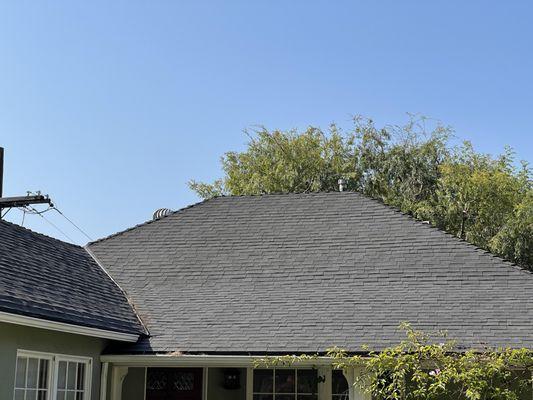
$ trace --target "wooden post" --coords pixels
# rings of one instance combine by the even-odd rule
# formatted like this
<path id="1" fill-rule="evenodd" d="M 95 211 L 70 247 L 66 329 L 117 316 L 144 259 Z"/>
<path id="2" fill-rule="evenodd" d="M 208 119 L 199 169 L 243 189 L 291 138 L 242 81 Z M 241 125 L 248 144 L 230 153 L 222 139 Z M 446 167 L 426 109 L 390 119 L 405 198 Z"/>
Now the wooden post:
<path id="1" fill-rule="evenodd" d="M 332 400 L 332 370 L 331 366 L 320 366 L 317 371 L 318 377 L 325 377 L 325 381 L 318 384 L 318 400 Z"/>
<path id="2" fill-rule="evenodd" d="M 109 363 L 107 362 L 103 362 L 101 368 L 100 391 L 100 400 L 106 400 L 107 396 L 107 392 L 108 374 Z"/>
<path id="3" fill-rule="evenodd" d="M 123 367 L 113 366 L 111 376 L 111 385 L 110 400 L 122 400 L 122 388 L 123 382 L 128 372 L 128 367 Z"/>
<path id="4" fill-rule="evenodd" d="M 346 371 L 343 371 L 344 375 L 347 380 L 349 388 L 349 400 L 371 400 L 371 395 L 355 385 L 356 379 L 360 377 L 363 372 L 361 368 L 350 368 Z"/>
<path id="5" fill-rule="evenodd" d="M 249 366 L 246 370 L 246 400 L 253 400 L 253 368 Z"/>

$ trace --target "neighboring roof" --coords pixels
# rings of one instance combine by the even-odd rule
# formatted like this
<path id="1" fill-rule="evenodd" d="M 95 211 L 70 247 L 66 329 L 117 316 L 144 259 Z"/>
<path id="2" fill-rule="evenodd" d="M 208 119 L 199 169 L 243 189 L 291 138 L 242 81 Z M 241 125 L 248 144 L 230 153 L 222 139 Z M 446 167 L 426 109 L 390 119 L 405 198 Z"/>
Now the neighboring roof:
<path id="1" fill-rule="evenodd" d="M 42 235 L 0 219 L 0 311 L 30 317 L 123 333 L 142 334 L 144 330 L 122 291 L 91 257 L 84 248 Z"/>
<path id="2" fill-rule="evenodd" d="M 375 350 L 398 343 L 405 335 L 397 329 L 400 322 L 408 321 L 416 328 L 430 331 L 443 329 L 462 346 L 494 346 L 533 347 L 533 274 L 463 241 L 421 222 L 377 201 L 353 192 L 290 194 L 214 198 L 91 244 L 90 248 L 132 300 L 152 336 L 119 351 L 130 352 L 238 353 L 279 353 L 320 352 L 334 345 L 359 352 L 364 344 Z"/>

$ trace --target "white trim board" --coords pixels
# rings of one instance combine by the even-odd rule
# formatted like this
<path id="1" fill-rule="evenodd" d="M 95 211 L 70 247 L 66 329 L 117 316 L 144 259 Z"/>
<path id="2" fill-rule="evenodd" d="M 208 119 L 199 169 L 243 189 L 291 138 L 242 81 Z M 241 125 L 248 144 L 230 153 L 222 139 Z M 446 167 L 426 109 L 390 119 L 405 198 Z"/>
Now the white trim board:
<path id="1" fill-rule="evenodd" d="M 234 367 L 245 368 L 253 366 L 254 361 L 265 357 L 257 356 L 251 356 L 195 355 L 103 355 L 99 357 L 101 362 L 109 362 L 116 366 L 139 367 L 163 367 L 167 366 L 196 367 Z M 313 359 L 296 362 L 288 368 L 307 366 L 317 366 L 321 365 L 330 366 L 333 359 L 328 357 L 318 357 Z M 276 368 L 283 368 L 283 366 L 279 366 Z"/>
<path id="2" fill-rule="evenodd" d="M 123 333 L 88 327 L 47 320 L 4 312 L 0 311 L 0 322 L 8 323 L 43 329 L 87 336 L 114 340 L 128 342 L 137 342 L 139 335 Z"/>

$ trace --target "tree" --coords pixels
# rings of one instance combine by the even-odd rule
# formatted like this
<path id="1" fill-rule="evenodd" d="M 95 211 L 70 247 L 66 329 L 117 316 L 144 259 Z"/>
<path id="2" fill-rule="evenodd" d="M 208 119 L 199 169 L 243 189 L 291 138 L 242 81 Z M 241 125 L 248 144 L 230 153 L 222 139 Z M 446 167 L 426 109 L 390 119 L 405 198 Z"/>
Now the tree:
<path id="1" fill-rule="evenodd" d="M 340 177 L 347 181 L 347 189 L 360 192 L 385 202 L 485 249 L 490 250 L 519 264 L 533 269 L 533 239 L 531 171 L 525 163 L 520 170 L 516 168 L 513 152 L 509 149 L 496 158 L 475 152 L 473 146 L 467 142 L 457 148 L 448 146 L 453 131 L 444 125 L 412 116 L 406 125 L 377 128 L 371 119 L 355 117 L 351 129 L 346 132 L 333 123 L 326 132 L 316 127 L 309 127 L 304 132 L 260 129 L 247 133 L 250 140 L 246 149 L 241 152 L 226 152 L 222 158 L 223 178 L 211 183 L 189 182 L 189 186 L 203 198 L 221 195 L 246 195 L 268 193 L 327 191 L 337 190 Z"/>
<path id="2" fill-rule="evenodd" d="M 327 134 L 317 128 L 310 127 L 301 133 L 294 131 L 283 132 L 279 131 L 270 132 L 264 128 L 254 131 L 252 135 L 248 133 L 250 139 L 247 150 L 241 153 L 229 152 L 222 157 L 222 167 L 226 177 L 212 184 L 190 182 L 190 187 L 203 197 L 218 194 L 240 195 L 279 192 L 300 192 L 334 190 L 338 177 L 355 178 L 354 138 L 352 134 L 343 136 L 333 124 Z"/>
<path id="3" fill-rule="evenodd" d="M 316 127 L 310 127 L 300 133 L 295 130 L 287 131 L 269 131 L 265 128 L 246 133 L 250 140 L 244 152 L 226 152 L 221 159 L 224 177 L 210 184 L 190 181 L 189 185 L 202 199 L 218 195 L 250 195 L 254 194 L 323 191 L 337 191 L 339 177 L 347 180 L 349 190 L 355 190 L 399 205 L 407 202 L 411 204 L 420 202 L 430 196 L 438 174 L 438 166 L 447 155 L 446 143 L 451 130 L 439 125 L 428 134 L 423 123 L 426 119 L 411 119 L 407 125 L 377 128 L 372 120 L 355 116 L 351 131 L 344 132 L 333 123 L 326 132 Z"/>
<path id="4" fill-rule="evenodd" d="M 531 180 L 526 166 L 519 172 L 514 165 L 514 156 L 510 149 L 495 159 L 488 155 L 476 153 L 470 143 L 466 142 L 460 148 L 456 149 L 440 167 L 441 175 L 436 185 L 436 202 L 428 217 L 434 224 L 446 230 L 483 248 L 488 248 L 492 238 L 499 233 L 508 222 L 515 209 L 531 189 Z"/>
<path id="5" fill-rule="evenodd" d="M 489 248 L 495 253 L 514 261 L 520 265 L 529 266 L 533 266 L 533 190 L 529 189 L 520 203 L 516 205 L 512 215 L 506 220 L 505 224 L 495 236 L 489 241 Z"/>

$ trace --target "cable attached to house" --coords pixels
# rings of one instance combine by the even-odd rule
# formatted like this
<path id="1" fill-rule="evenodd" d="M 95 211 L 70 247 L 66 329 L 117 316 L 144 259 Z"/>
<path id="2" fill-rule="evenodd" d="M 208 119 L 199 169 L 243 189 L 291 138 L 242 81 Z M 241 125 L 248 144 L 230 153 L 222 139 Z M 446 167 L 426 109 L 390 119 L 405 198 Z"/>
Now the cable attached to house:
<path id="1" fill-rule="evenodd" d="M 7 211 L 6 211 L 1 215 L 0 219 L 2 219 L 10 212 L 12 208 L 8 208 Z"/>
<path id="2" fill-rule="evenodd" d="M 51 207 L 49 209 L 40 212 L 33 207 L 29 206 L 27 206 L 23 208 L 29 208 L 32 214 L 34 214 L 38 215 L 42 218 L 50 225 L 63 235 L 69 240 L 73 243 L 75 243 L 75 241 L 70 237 L 62 230 L 53 223 L 43 215 L 45 212 L 50 211 Z"/>
<path id="3" fill-rule="evenodd" d="M 91 241 L 93 241 L 93 238 L 92 238 L 83 230 L 70 219 L 66 216 L 65 216 L 63 212 L 62 212 L 55 206 L 54 206 L 51 208 L 57 212 L 71 224 L 80 232 Z"/>

